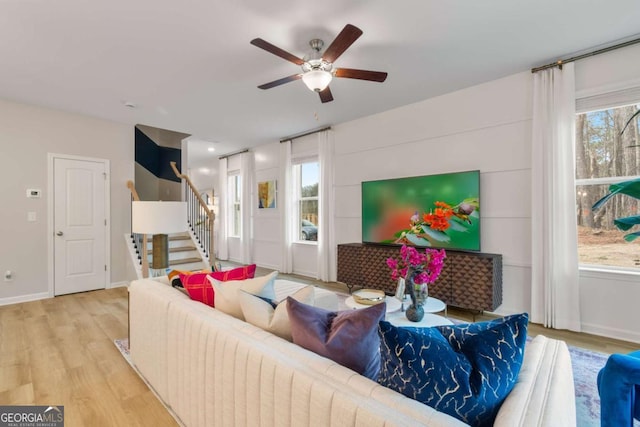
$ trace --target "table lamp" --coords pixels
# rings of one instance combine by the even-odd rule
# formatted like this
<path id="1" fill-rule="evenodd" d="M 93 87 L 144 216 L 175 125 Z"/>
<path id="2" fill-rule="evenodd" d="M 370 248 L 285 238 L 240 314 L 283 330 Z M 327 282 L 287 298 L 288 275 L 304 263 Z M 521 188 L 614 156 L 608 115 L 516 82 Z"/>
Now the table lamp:
<path id="1" fill-rule="evenodd" d="M 166 269 L 169 265 L 168 234 L 186 231 L 188 226 L 187 221 L 187 202 L 157 201 L 134 201 L 132 204 L 132 232 L 142 234 L 153 234 L 152 253 L 152 263 L 151 268 L 156 269 Z"/>

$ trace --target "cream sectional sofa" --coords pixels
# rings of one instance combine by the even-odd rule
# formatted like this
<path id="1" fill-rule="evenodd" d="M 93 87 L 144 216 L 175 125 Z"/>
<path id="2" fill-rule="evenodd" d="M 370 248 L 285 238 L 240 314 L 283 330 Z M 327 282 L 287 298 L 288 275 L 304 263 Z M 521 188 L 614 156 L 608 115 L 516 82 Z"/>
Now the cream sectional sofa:
<path id="1" fill-rule="evenodd" d="M 136 369 L 184 426 L 360 426 L 365 427 L 388 426 L 465 426 L 460 421 L 384 387 L 344 367 L 251 325 L 188 298 L 184 293 L 169 286 L 165 280 L 144 279 L 132 282 L 129 289 L 130 303 L 130 355 Z M 575 426 L 575 401 L 570 357 L 565 342 L 539 336 L 527 345 L 524 362 L 517 384 L 500 409 L 495 426 Z"/>

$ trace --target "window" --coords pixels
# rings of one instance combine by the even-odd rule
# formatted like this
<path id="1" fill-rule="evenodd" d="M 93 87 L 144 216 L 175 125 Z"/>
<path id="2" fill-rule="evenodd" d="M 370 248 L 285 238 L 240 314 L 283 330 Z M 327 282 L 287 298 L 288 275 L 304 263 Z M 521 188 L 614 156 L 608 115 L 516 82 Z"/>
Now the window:
<path id="1" fill-rule="evenodd" d="M 299 240 L 308 241 L 317 241 L 318 209 L 319 173 L 319 163 L 316 161 L 298 164 L 293 166 L 293 172 L 296 194 L 295 213 L 294 218 L 297 218 L 298 235 Z"/>
<path id="2" fill-rule="evenodd" d="M 640 203 L 636 199 L 623 195 L 617 195 L 595 213 L 591 209 L 592 205 L 606 194 L 610 184 L 639 177 L 640 173 L 640 142 L 637 117 L 621 135 L 620 133 L 625 124 L 639 108 L 640 104 L 636 104 L 577 114 L 576 119 L 576 209 L 578 228 L 578 248 L 580 264 L 612 267 L 621 269 L 640 268 L 640 252 L 637 244 L 630 244 L 623 239 L 625 232 L 618 230 L 613 224 L 613 218 L 635 215 L 639 213 Z"/>
<path id="3" fill-rule="evenodd" d="M 240 237 L 241 231 L 241 175 L 235 174 L 228 177 L 228 195 L 229 217 L 229 237 Z"/>

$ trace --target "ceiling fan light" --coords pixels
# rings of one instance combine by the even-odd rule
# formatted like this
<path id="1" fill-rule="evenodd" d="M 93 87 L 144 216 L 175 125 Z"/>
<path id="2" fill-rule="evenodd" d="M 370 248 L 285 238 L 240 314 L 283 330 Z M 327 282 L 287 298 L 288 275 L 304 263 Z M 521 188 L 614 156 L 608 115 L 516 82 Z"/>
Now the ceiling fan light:
<path id="1" fill-rule="evenodd" d="M 324 90 L 328 86 L 332 79 L 332 75 L 330 72 L 322 70 L 312 70 L 303 74 L 302 79 L 306 86 L 311 90 L 316 92 L 320 92 Z"/>

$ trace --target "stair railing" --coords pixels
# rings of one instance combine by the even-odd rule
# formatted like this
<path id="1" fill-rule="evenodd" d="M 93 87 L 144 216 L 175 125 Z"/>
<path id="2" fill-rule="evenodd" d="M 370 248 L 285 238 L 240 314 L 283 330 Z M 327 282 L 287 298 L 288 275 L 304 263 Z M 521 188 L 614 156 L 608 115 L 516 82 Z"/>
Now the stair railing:
<path id="1" fill-rule="evenodd" d="M 135 233 L 131 230 L 130 234 L 137 253 L 139 262 L 141 263 L 142 275 L 143 278 L 149 278 L 149 268 L 147 252 L 147 246 L 148 246 L 146 234 Z M 126 185 L 131 192 L 131 202 L 136 201 L 140 201 L 139 197 L 134 184 L 132 180 L 128 180 Z M 131 224 L 133 224 L 133 218 L 131 218 Z"/>
<path id="2" fill-rule="evenodd" d="M 187 218 L 189 226 L 202 250 L 208 258 L 210 267 L 215 264 L 214 245 L 214 223 L 215 217 L 214 212 L 210 209 L 202 198 L 190 179 L 187 175 L 183 174 L 177 169 L 176 162 L 169 162 L 176 176 L 184 181 L 185 191 L 185 197 L 187 204 Z"/>

